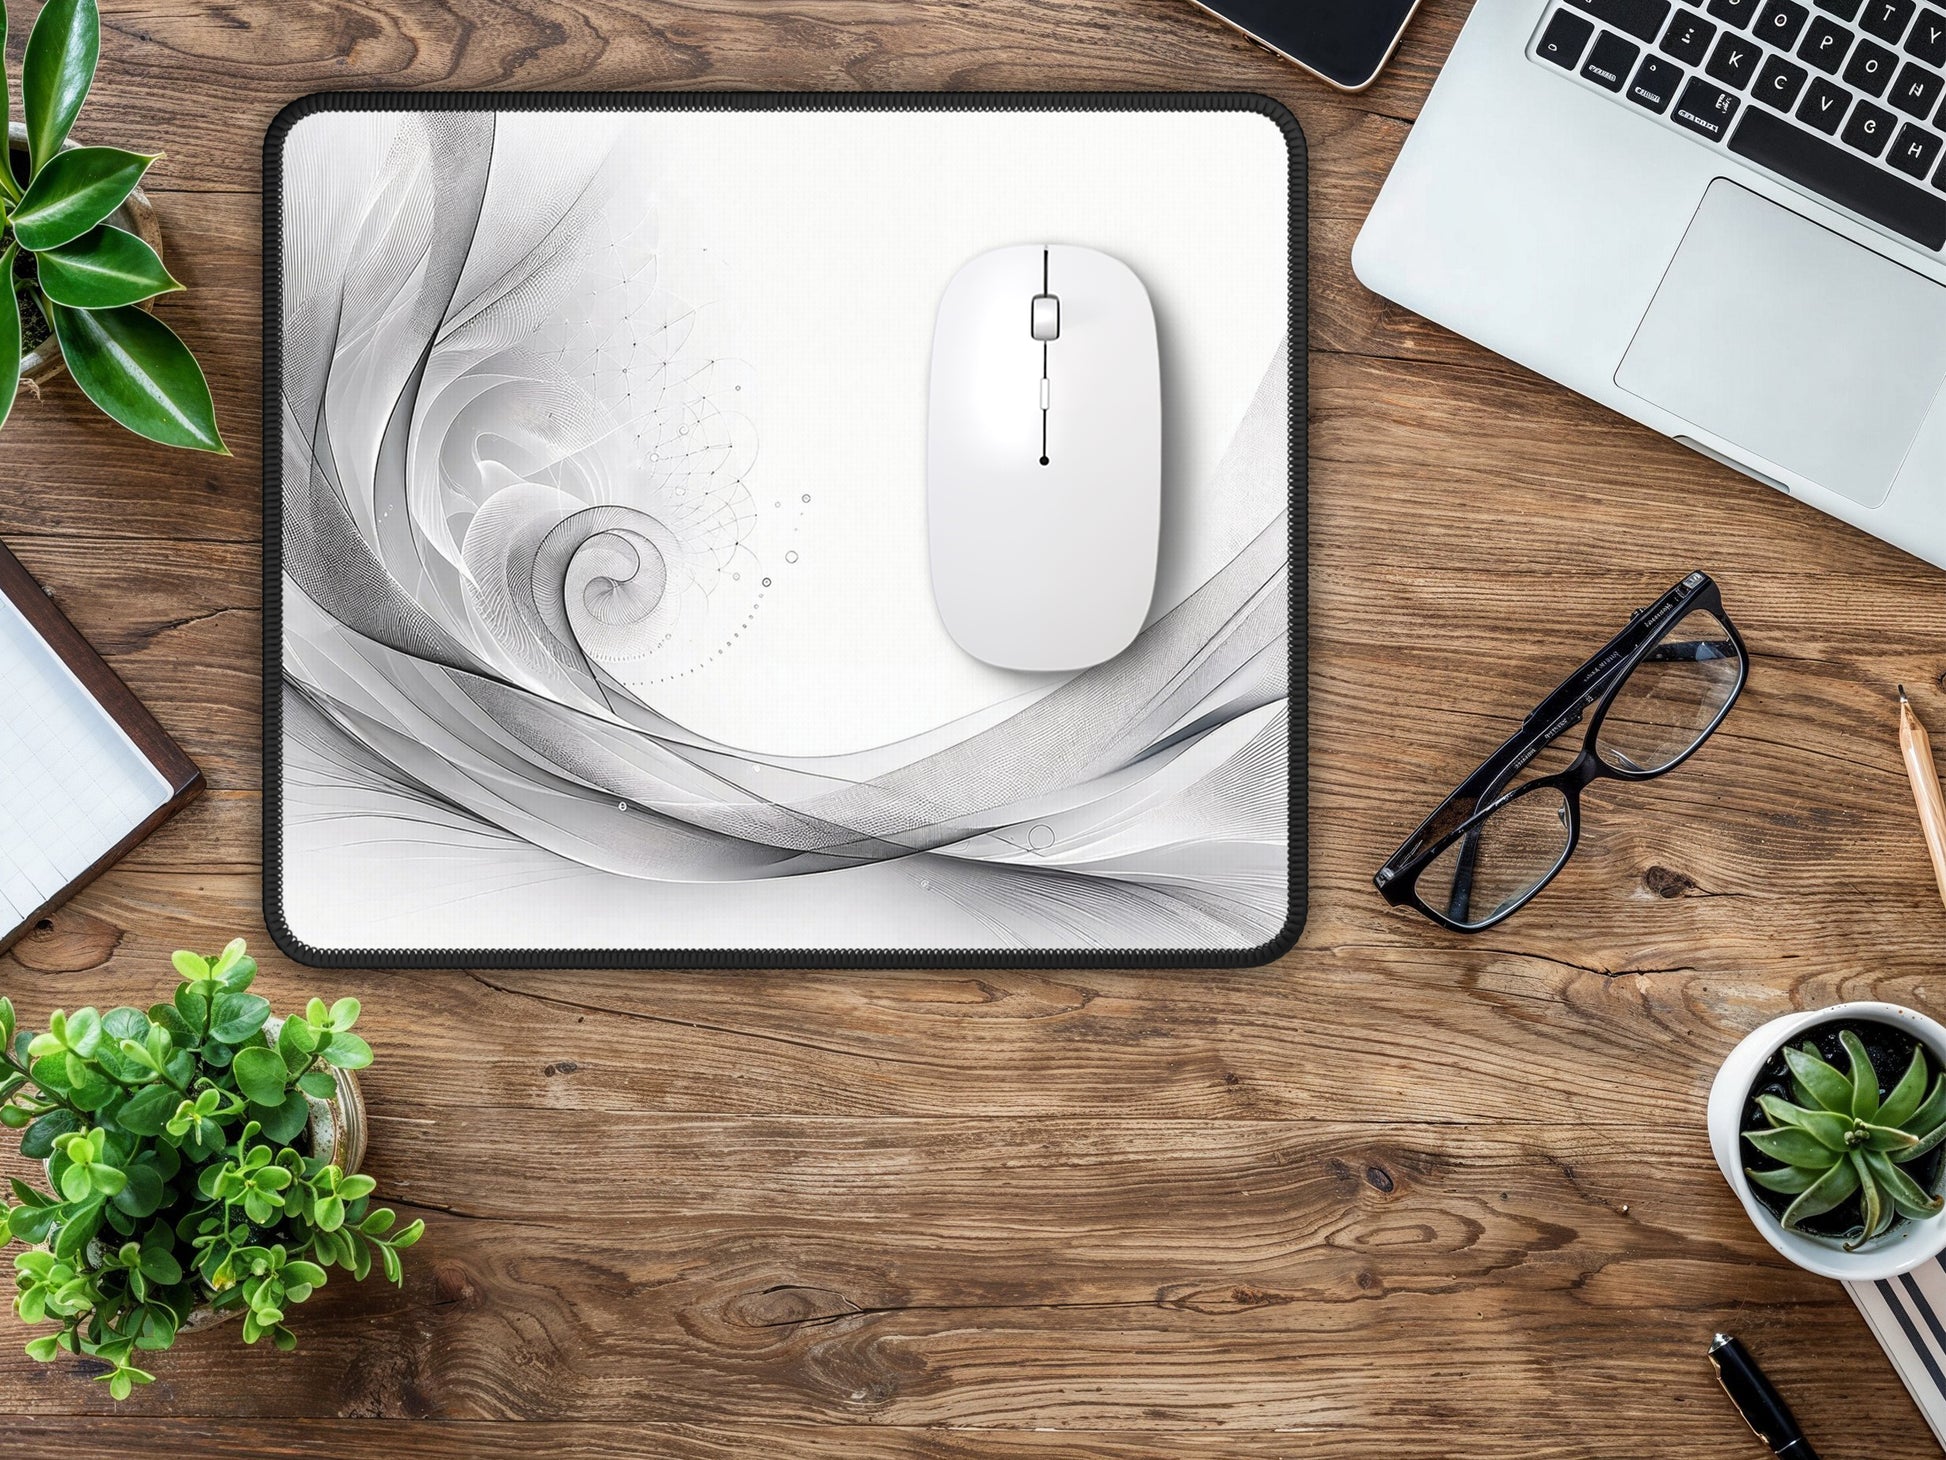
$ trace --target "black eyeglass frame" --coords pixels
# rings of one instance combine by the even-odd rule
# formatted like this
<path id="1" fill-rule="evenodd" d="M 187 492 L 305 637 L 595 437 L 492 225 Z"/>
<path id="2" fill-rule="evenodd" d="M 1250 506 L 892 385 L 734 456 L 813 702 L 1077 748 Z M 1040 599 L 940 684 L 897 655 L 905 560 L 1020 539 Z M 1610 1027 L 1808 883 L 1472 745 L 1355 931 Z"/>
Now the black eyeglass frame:
<path id="1" fill-rule="evenodd" d="M 1745 644 L 1723 607 L 1719 586 L 1705 573 L 1696 570 L 1630 619 L 1630 623 L 1550 694 L 1525 718 L 1520 729 L 1477 767 L 1405 841 L 1373 878 L 1379 893 L 1393 906 L 1409 905 L 1440 926 L 1461 933 L 1485 932 L 1520 910 L 1552 882 L 1576 851 L 1581 833 L 1580 794 L 1594 780 L 1647 781 L 1670 773 L 1694 755 L 1713 735 L 1738 700 L 1748 680 L 1749 660 Z M 1631 770 L 1608 763 L 1597 750 L 1600 729 L 1614 700 L 1630 675 L 1684 616 L 1696 610 L 1710 611 L 1724 628 L 1737 657 L 1738 680 L 1720 710 L 1683 753 L 1653 770 Z M 1551 788 L 1562 794 L 1568 811 L 1567 843 L 1553 867 L 1520 897 L 1480 922 L 1462 923 L 1431 906 L 1417 891 L 1419 876 L 1451 846 L 1516 799 Z M 1588 715 L 1593 706 L 1580 755 L 1562 771 L 1534 780 L 1503 796 L 1498 792 L 1542 751 Z"/>

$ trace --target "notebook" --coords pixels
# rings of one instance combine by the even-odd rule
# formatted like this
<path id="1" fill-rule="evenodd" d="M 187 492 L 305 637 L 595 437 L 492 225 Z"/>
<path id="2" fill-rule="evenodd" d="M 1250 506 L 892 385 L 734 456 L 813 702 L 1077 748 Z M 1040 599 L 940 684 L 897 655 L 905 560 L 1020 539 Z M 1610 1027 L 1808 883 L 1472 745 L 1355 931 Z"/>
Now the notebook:
<path id="1" fill-rule="evenodd" d="M 1935 1258 L 1909 1273 L 1887 1281 L 1849 1283 L 1845 1285 L 1939 1441 L 1946 1448 L 1946 1268 Z"/>
<path id="2" fill-rule="evenodd" d="M 63 616 L 10 552 L 0 546 L 0 726 L 0 951 L 5 949 L 201 790 L 202 774 Z"/>

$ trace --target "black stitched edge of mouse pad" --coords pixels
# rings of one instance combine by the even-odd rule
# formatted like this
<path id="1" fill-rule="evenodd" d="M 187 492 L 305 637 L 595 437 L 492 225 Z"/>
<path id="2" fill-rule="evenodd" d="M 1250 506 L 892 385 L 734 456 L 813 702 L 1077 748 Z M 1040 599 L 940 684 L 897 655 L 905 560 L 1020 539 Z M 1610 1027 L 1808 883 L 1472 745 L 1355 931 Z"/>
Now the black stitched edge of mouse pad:
<path id="1" fill-rule="evenodd" d="M 1252 94 L 335 93 L 294 101 L 268 129 L 264 155 L 265 921 L 280 947 L 302 963 L 344 967 L 1231 967 L 1271 962 L 1294 944 L 1307 912 L 1307 377 L 1306 146 L 1297 122 L 1278 102 Z M 503 523 L 476 565 L 453 540 L 488 537 L 443 494 L 427 510 L 405 468 L 423 413 L 427 371 L 490 292 L 502 303 L 538 286 L 502 256 L 470 276 L 499 113 L 536 112 L 886 113 L 989 112 L 1256 112 L 1282 130 L 1289 159 L 1288 542 L 1280 547 L 1274 518 L 1233 561 L 1149 627 L 1124 656 L 1060 684 L 1030 710 L 1066 696 L 1069 708 L 1014 741 L 1047 756 L 1086 738 L 1116 702 L 1098 688 L 1074 708 L 1072 688 L 1141 655 L 1147 641 L 1220 587 L 1193 639 L 1157 646 L 1165 662 L 1131 681 L 1149 722 L 1125 709 L 1121 737 L 1095 746 L 1085 772 L 1100 840 L 1133 816 L 1102 811 L 1101 775 L 1131 780 L 1231 724 L 1229 749 L 1171 795 L 1172 825 L 1188 833 L 1218 817 L 1246 817 L 1256 840 L 1203 834 L 1183 876 L 1182 838 L 1140 848 L 1149 861 L 1107 847 L 1086 873 L 1036 862 L 1062 812 L 1032 781 L 993 785 L 994 735 L 1013 735 L 1029 712 L 1014 711 L 953 743 L 943 730 L 875 754 L 877 769 L 743 754 L 664 718 L 583 653 L 564 605 L 578 573 L 584 614 L 639 587 L 642 557 L 626 547 L 669 529 L 633 508 L 576 499 L 555 515 Z M 458 857 L 470 933 L 523 888 L 540 897 L 555 875 L 582 901 L 640 885 L 654 927 L 653 900 L 679 883 L 814 879 L 763 895 L 785 900 L 853 896 L 816 878 L 899 876 L 897 927 L 932 926 L 935 915 L 994 929 L 993 946 L 888 946 L 885 931 L 849 947 L 736 947 L 744 918 L 725 914 L 723 947 L 313 947 L 292 932 L 285 817 L 302 798 L 303 856 L 355 857 L 349 906 L 417 859 Z M 413 145 L 440 161 L 434 201 L 367 184 L 355 235 L 340 248 L 285 253 L 284 152 L 293 126 L 322 111 L 420 116 Z M 1257 853 L 1252 917 L 1275 922 L 1276 830 L 1287 806 L 1283 925 L 1252 947 L 1196 946 L 1195 927 L 1256 935 L 1222 883 L 1223 856 Z M 418 298 L 401 282 L 384 323 L 345 284 L 358 254 L 397 247 L 401 227 L 418 251 Z M 338 385 L 368 405 L 369 427 L 335 443 L 323 417 L 333 368 L 371 363 Z M 530 660 L 517 676 L 478 652 L 513 616 Z M 400 386 L 396 336 L 382 354 L 337 332 L 355 326 L 370 335 L 397 325 L 420 358 Z M 1282 665 L 1260 613 L 1281 582 L 1290 613 Z M 519 341 L 504 319 L 466 360 L 503 362 Z M 337 267 L 336 315 L 300 290 Z M 432 212 L 452 194 L 472 215 L 444 235 Z M 592 713 L 534 686 L 559 680 L 594 698 Z M 1289 733 L 1285 796 L 1274 791 L 1279 714 Z M 565 385 L 547 412 L 599 406 L 594 384 L 577 400 Z M 794 783 L 770 797 L 750 788 L 758 772 Z M 1008 916 L 1027 917 L 1042 941 L 1007 936 Z M 530 296 L 512 320 L 541 344 Z M 549 238 L 574 225 L 571 206 L 543 225 Z M 484 606 L 481 565 L 503 577 Z M 374 404 L 354 394 L 390 369 Z M 654 613 L 666 574 L 638 596 Z M 1121 939 L 1120 929 L 1147 924 L 1163 935 Z M 867 880 L 861 923 L 883 891 Z M 427 532 L 445 539 L 428 567 Z M 994 837 L 1021 838 L 995 856 Z M 416 584 L 397 573 L 416 558 Z"/>

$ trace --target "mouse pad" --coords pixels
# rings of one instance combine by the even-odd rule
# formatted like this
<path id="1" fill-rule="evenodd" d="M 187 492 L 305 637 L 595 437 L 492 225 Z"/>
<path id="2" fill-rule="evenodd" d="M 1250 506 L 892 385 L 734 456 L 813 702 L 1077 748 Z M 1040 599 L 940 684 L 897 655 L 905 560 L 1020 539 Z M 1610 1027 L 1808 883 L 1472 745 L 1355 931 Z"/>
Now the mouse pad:
<path id="1" fill-rule="evenodd" d="M 722 95 L 324 95 L 288 107 L 266 138 L 266 476 L 266 920 L 284 950 L 312 964 L 506 966 L 1226 965 L 1269 961 L 1295 941 L 1304 913 L 1304 308 L 1304 156 L 1297 125 L 1277 103 L 1253 96 Z M 1157 314 L 1163 397 L 1162 539 L 1156 596 L 1136 642 L 1108 663 L 1068 675 L 1002 671 L 970 658 L 944 631 L 929 584 L 926 488 L 928 381 L 934 319 L 945 285 L 977 254 L 1018 243 L 1087 245 L 1124 261 L 1147 286 Z M 1034 542 L 1031 511 L 1007 529 Z"/>

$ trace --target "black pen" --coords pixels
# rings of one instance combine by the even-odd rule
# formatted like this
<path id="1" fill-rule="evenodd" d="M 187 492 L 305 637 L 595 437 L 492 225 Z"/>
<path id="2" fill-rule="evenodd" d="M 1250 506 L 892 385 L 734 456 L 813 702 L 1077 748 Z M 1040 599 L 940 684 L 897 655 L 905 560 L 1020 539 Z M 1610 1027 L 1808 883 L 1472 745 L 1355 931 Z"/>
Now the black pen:
<path id="1" fill-rule="evenodd" d="M 1805 1439 L 1789 1408 L 1741 1343 L 1733 1337 L 1717 1333 L 1708 1352 L 1722 1387 L 1752 1430 L 1780 1460 L 1818 1460 L 1816 1453 Z"/>

